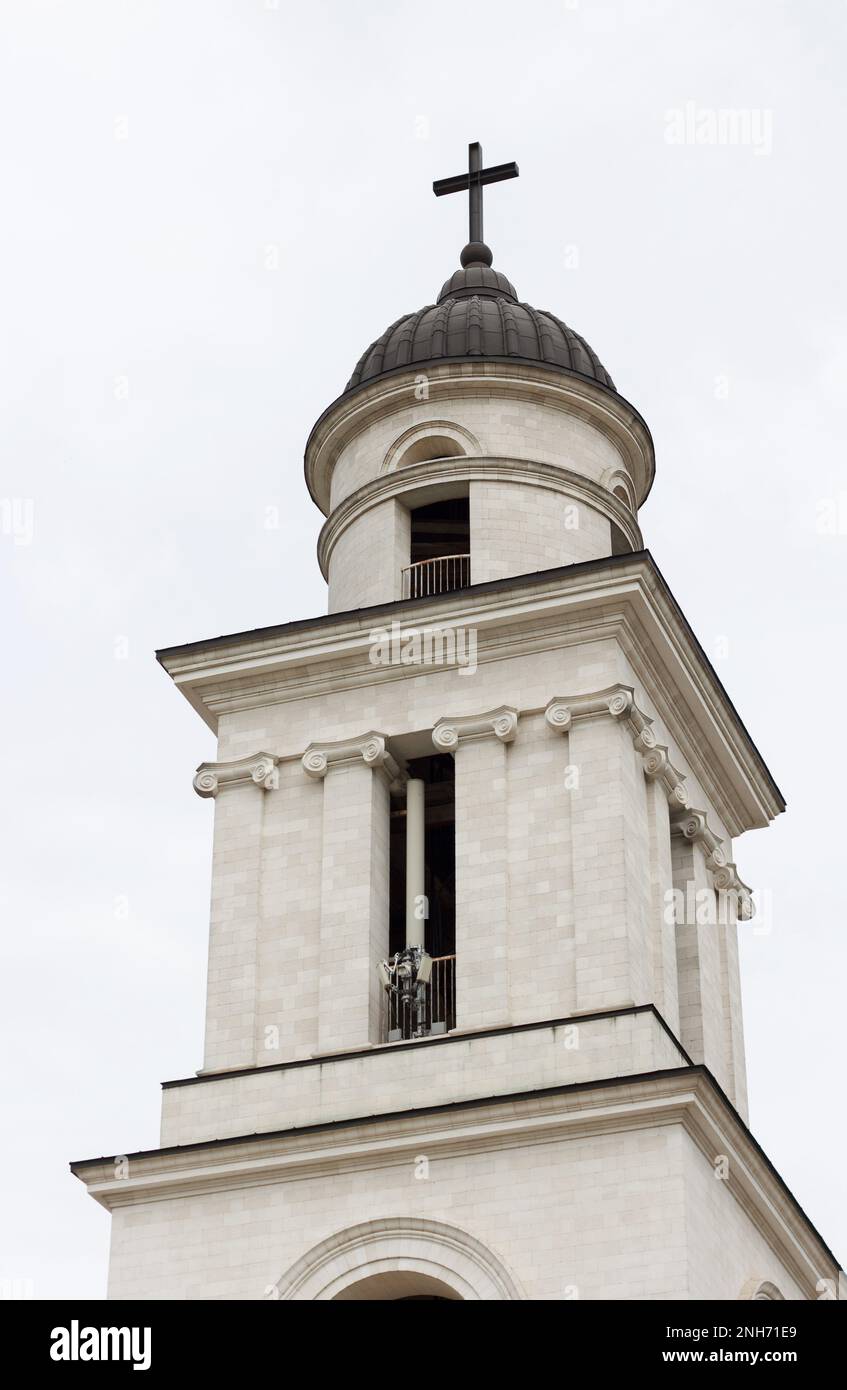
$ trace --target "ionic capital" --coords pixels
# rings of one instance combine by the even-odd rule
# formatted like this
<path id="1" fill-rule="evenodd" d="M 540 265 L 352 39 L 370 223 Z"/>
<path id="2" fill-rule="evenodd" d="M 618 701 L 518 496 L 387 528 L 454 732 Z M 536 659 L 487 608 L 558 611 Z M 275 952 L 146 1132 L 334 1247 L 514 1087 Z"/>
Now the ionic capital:
<path id="1" fill-rule="evenodd" d="M 265 753 L 259 753 L 239 760 L 220 762 L 205 762 L 198 767 L 193 779 L 194 790 L 203 798 L 215 798 L 224 787 L 252 783 L 265 790 L 277 789 L 278 785 L 277 756 Z"/>
<path id="2" fill-rule="evenodd" d="M 570 697 L 554 697 L 545 708 L 545 721 L 555 732 L 566 733 L 571 729 L 575 720 L 605 714 L 623 724 L 631 736 L 635 750 L 641 757 L 644 772 L 648 779 L 660 782 L 673 809 L 685 808 L 689 805 L 683 777 L 670 761 L 667 747 L 658 744 L 652 727 L 653 720 L 636 704 L 633 688 L 620 684 L 598 692 Z"/>
<path id="3" fill-rule="evenodd" d="M 645 775 L 651 781 L 658 781 L 663 788 L 672 811 L 684 810 L 688 807 L 689 801 L 683 777 L 669 760 L 667 747 L 656 744 L 655 739 L 652 735 L 653 743 L 642 754 L 642 763 Z"/>
<path id="4" fill-rule="evenodd" d="M 518 713 L 514 708 L 504 706 L 484 714 L 452 718 L 444 717 L 437 721 L 432 734 L 433 745 L 440 752 L 455 752 L 461 742 L 494 736 L 505 744 L 513 741 L 516 736 Z"/>
<path id="5" fill-rule="evenodd" d="M 650 730 L 651 719 L 639 709 L 635 702 L 632 688 L 619 684 L 595 693 L 566 697 L 554 697 L 545 708 L 545 717 L 550 727 L 559 732 L 566 732 L 576 719 L 606 714 L 626 724 L 639 751 L 655 746 L 655 739 Z"/>
<path id="6" fill-rule="evenodd" d="M 327 743 L 311 743 L 302 757 L 302 769 L 311 778 L 321 780 L 333 768 L 354 765 L 360 761 L 374 770 L 382 773 L 391 781 L 399 776 L 398 766 L 388 749 L 386 738 L 381 734 L 371 731 L 356 739 Z"/>
<path id="7" fill-rule="evenodd" d="M 687 840 L 700 846 L 703 852 L 707 868 L 712 872 L 715 890 L 722 893 L 732 893 L 737 897 L 739 918 L 744 922 L 753 918 L 755 910 L 751 889 L 740 878 L 735 863 L 727 859 L 722 842 L 711 829 L 705 812 L 690 809 L 672 817 L 672 824 Z"/>
<path id="8" fill-rule="evenodd" d="M 571 728 L 573 721 L 573 714 L 570 703 L 566 700 L 555 696 L 548 704 L 545 710 L 545 719 L 549 726 L 556 732 L 565 733 Z"/>

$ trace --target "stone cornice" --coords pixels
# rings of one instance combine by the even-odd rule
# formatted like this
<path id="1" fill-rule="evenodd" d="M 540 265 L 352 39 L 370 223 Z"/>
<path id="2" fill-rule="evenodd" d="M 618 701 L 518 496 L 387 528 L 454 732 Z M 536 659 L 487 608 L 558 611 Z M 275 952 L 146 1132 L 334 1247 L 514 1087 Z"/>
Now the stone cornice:
<path id="1" fill-rule="evenodd" d="M 433 728 L 432 739 L 435 748 L 441 752 L 454 752 L 461 742 L 476 740 L 488 737 L 495 737 L 505 744 L 513 741 L 517 733 L 518 713 L 513 707 L 503 706 L 492 711 L 475 716 L 443 717 L 438 720 Z"/>
<path id="2" fill-rule="evenodd" d="M 653 444 L 647 425 L 633 406 L 617 393 L 591 380 L 547 364 L 501 360 L 469 359 L 414 365 L 379 378 L 338 399 L 327 408 L 312 429 L 305 451 L 305 477 L 313 499 L 326 516 L 330 509 L 330 482 L 334 465 L 343 448 L 373 422 L 415 404 L 415 379 L 425 372 L 429 389 L 427 406 L 440 415 L 443 406 L 476 395 L 540 403 L 584 419 L 606 436 L 618 451 L 635 482 L 639 506 L 643 503 L 653 482 L 655 467 Z"/>
<path id="3" fill-rule="evenodd" d="M 356 490 L 332 510 L 319 535 L 317 553 L 319 565 L 324 578 L 328 579 L 331 554 L 337 542 L 351 524 L 373 507 L 394 496 L 401 496 L 435 483 L 466 481 L 512 482 L 555 491 L 599 512 L 620 528 L 635 552 L 643 547 L 643 538 L 636 518 L 632 511 L 609 490 L 597 482 L 564 466 L 515 458 L 459 456 L 409 465 L 400 470 L 384 473 Z"/>
<path id="4" fill-rule="evenodd" d="M 356 764 L 361 761 L 373 770 L 383 772 L 391 782 L 398 778 L 400 769 L 390 753 L 384 735 L 371 730 L 356 739 L 322 743 L 311 743 L 302 756 L 302 768 L 310 778 L 321 780 L 332 769 Z"/>
<path id="5" fill-rule="evenodd" d="M 261 752 L 238 760 L 219 762 L 204 762 L 197 769 L 193 779 L 193 786 L 198 795 L 204 798 L 215 798 L 223 788 L 252 783 L 266 791 L 278 788 L 277 756 Z"/>
<path id="6" fill-rule="evenodd" d="M 612 638 L 618 642 L 647 696 L 731 837 L 755 826 L 765 826 L 785 805 L 759 754 L 647 551 L 494 582 L 431 598 L 378 605 L 366 609 L 194 643 L 160 652 L 158 657 L 181 690 L 215 732 L 220 715 L 402 680 L 420 680 L 420 668 L 400 665 L 373 666 L 368 659 L 374 626 L 394 620 L 417 628 L 472 625 L 478 634 L 478 664 Z"/>
<path id="7" fill-rule="evenodd" d="M 750 920 L 755 912 L 750 888 L 740 879 L 735 864 L 727 859 L 721 839 L 710 828 L 706 812 L 691 809 L 684 778 L 670 761 L 667 746 L 658 743 L 652 729 L 653 719 L 637 706 L 632 687 L 618 684 L 602 691 L 565 698 L 555 696 L 545 708 L 545 720 L 554 731 L 565 734 L 576 720 L 606 714 L 622 723 L 629 732 L 647 778 L 659 782 L 665 792 L 671 811 L 672 823 L 688 839 L 698 844 L 703 849 L 707 866 L 714 876 L 714 886 L 719 891 L 737 893 L 739 901 L 739 914 L 742 920 Z"/>
<path id="8" fill-rule="evenodd" d="M 611 1079 L 600 1085 L 587 1083 L 396 1114 L 380 1114 L 305 1131 L 292 1130 L 130 1155 L 127 1177 L 118 1177 L 114 1159 L 93 1160 L 72 1165 L 72 1171 L 85 1184 L 90 1194 L 107 1209 L 252 1186 L 403 1164 L 422 1151 L 444 1158 L 664 1125 L 681 1124 L 711 1165 L 719 1155 L 728 1157 L 726 1188 L 749 1216 L 809 1299 L 817 1298 L 819 1279 L 838 1277 L 836 1261 L 706 1069 L 702 1065 Z"/>

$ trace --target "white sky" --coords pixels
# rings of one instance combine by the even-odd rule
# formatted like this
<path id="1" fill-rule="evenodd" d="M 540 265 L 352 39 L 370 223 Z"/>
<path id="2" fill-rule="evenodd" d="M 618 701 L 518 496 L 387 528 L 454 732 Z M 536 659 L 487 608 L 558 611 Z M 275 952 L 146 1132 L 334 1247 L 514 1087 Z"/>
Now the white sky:
<path id="1" fill-rule="evenodd" d="M 340 391 L 363 348 L 400 314 L 432 301 L 466 238 L 466 198 L 433 199 L 430 181 L 463 170 L 468 141 L 481 139 L 487 162 L 519 161 L 522 177 L 487 191 L 485 236 L 520 295 L 581 331 L 655 434 L 658 481 L 641 517 L 644 537 L 790 803 L 787 816 L 736 846 L 741 876 L 773 897 L 773 932 L 743 935 L 742 961 L 753 1132 L 832 1248 L 847 1252 L 843 1191 L 844 923 L 843 593 L 847 546 L 844 116 L 845 6 L 837 0 L 685 0 L 377 3 L 195 0 L 5 1 L 0 22 L 2 169 L 1 497 L 23 503 L 0 530 L 7 657 L 4 773 L 3 1160 L 0 1279 L 34 1280 L 35 1296 L 101 1296 L 105 1287 L 109 1219 L 68 1173 L 67 1161 L 156 1145 L 160 1080 L 191 1074 L 200 1064 L 213 809 L 191 791 L 192 769 L 214 754 L 213 738 L 154 661 L 153 648 L 324 612 L 326 591 L 313 554 L 320 519 L 302 484 L 302 450 L 313 420 Z M 690 104 L 773 115 L 765 145 L 669 145 L 666 113 Z M 838 533 L 820 534 L 820 501 L 842 497 Z M 282 510 L 279 530 L 264 528 L 272 506 Z"/>

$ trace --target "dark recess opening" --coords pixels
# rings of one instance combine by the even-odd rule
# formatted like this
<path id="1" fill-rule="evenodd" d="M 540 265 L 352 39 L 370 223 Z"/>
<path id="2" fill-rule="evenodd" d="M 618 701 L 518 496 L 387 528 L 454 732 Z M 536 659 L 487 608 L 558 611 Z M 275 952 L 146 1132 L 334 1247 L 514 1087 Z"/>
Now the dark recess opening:
<path id="1" fill-rule="evenodd" d="M 616 524 L 612 521 L 611 527 L 612 555 L 618 555 L 632 553 L 632 547 L 628 539 Z"/>
<path id="2" fill-rule="evenodd" d="M 469 499 L 465 497 L 447 499 L 411 510 L 411 549 L 410 560 L 412 564 L 444 556 L 470 554 L 470 532 Z"/>
<path id="3" fill-rule="evenodd" d="M 450 753 L 408 761 L 409 776 L 425 780 L 425 834 L 426 892 L 430 909 L 425 930 L 425 946 L 433 957 L 455 954 L 455 763 Z M 405 868 L 406 834 L 405 798 L 402 794 L 392 800 L 390 856 L 390 955 L 402 949 L 405 944 Z"/>

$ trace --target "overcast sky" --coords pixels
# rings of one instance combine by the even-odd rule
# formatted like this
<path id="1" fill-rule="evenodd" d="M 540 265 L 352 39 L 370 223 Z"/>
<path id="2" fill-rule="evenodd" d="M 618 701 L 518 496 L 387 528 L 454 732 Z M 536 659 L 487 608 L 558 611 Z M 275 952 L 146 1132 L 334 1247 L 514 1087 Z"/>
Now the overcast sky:
<path id="1" fill-rule="evenodd" d="M 0 21 L 2 529 L 0 535 L 6 650 L 3 827 L 3 1158 L 0 1279 L 32 1280 L 36 1297 L 103 1295 L 110 1221 L 68 1171 L 68 1160 L 156 1146 L 161 1080 L 191 1074 L 201 1063 L 212 809 L 191 790 L 192 769 L 215 753 L 212 736 L 154 661 L 154 648 L 322 613 L 327 599 L 314 554 L 320 519 L 302 483 L 302 450 L 312 422 L 340 391 L 364 347 L 402 313 L 432 302 L 466 238 L 466 198 L 434 199 L 431 181 L 463 170 L 469 141 L 480 139 L 488 163 L 518 160 L 521 177 L 487 192 L 485 237 L 522 298 L 555 312 L 586 337 L 655 435 L 658 478 L 640 521 L 648 544 L 789 802 L 786 816 L 735 845 L 741 875 L 765 894 L 773 930 L 741 933 L 752 1130 L 830 1246 L 844 1259 L 844 778 L 847 331 L 844 286 L 845 6 L 840 0 L 616 0 L 430 1 L 146 0 L 5 0 Z"/>

